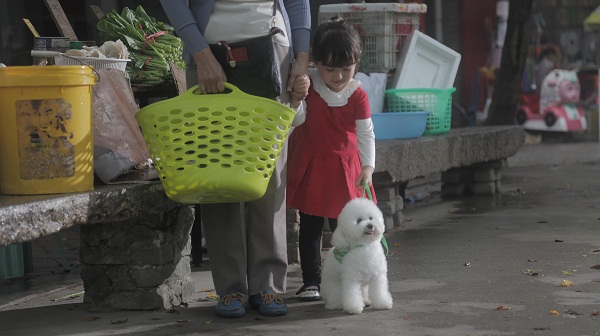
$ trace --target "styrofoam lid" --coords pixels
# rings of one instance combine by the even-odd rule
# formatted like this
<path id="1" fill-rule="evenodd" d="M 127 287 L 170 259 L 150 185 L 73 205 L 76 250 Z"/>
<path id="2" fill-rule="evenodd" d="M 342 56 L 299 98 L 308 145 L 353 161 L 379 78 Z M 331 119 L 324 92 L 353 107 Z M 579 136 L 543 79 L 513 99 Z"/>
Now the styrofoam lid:
<path id="1" fill-rule="evenodd" d="M 337 4 L 321 5 L 319 8 L 319 13 L 353 12 L 374 11 L 387 11 L 405 13 L 427 13 L 427 5 L 414 3 L 344 3 L 342 4 Z"/>

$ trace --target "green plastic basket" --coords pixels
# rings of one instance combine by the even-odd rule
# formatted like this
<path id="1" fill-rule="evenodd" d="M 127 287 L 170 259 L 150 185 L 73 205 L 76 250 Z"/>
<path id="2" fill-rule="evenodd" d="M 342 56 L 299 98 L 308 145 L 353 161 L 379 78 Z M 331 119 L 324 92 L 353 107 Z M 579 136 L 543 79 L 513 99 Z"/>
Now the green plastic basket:
<path id="1" fill-rule="evenodd" d="M 295 114 L 294 110 L 273 100 L 245 94 L 232 84 L 226 84 L 227 92 L 216 94 L 200 94 L 197 85 L 177 97 L 161 101 L 142 108 L 136 115 L 136 119 L 141 128 L 143 136 L 162 182 L 163 188 L 170 199 L 184 204 L 198 204 L 253 201 L 263 196 L 281 150 L 284 146 Z"/>
<path id="2" fill-rule="evenodd" d="M 430 113 L 427 118 L 424 135 L 443 134 L 449 132 L 451 127 L 452 109 L 452 94 L 457 89 L 453 88 L 445 89 L 423 88 L 412 88 L 408 89 L 390 89 L 386 90 L 386 99 L 388 111 L 393 112 L 408 112 L 429 111 Z"/>

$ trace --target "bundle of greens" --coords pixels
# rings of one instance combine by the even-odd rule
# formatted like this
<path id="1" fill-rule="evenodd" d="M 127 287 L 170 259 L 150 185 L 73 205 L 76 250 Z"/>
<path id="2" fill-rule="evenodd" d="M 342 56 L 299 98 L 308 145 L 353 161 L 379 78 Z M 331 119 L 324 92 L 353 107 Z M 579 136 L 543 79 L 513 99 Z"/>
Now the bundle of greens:
<path id="1" fill-rule="evenodd" d="M 113 10 L 105 15 L 97 24 L 100 38 L 106 41 L 119 39 L 125 43 L 129 51 L 129 56 L 132 61 L 128 63 L 126 70 L 132 82 L 151 86 L 161 84 L 172 79 L 169 63 L 173 63 L 181 69 L 185 68 L 182 58 L 183 43 L 178 37 L 174 36 L 172 27 L 149 16 L 142 7 L 138 5 L 134 12 L 125 6 L 120 14 Z"/>

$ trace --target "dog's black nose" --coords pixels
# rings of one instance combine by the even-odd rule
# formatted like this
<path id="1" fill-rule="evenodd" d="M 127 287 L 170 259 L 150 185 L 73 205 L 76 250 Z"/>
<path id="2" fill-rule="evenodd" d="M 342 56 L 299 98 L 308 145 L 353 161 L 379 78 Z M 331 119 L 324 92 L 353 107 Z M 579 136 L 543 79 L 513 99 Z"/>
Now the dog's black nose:
<path id="1" fill-rule="evenodd" d="M 366 227 L 367 229 L 372 230 L 374 227 L 374 225 L 370 224 L 369 223 Z"/>

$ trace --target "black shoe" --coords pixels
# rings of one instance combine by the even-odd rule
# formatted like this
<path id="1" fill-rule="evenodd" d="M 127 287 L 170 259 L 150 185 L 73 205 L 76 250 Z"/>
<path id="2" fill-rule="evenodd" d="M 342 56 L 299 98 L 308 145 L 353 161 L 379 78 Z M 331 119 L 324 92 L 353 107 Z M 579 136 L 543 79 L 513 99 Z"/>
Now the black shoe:
<path id="1" fill-rule="evenodd" d="M 318 301 L 321 299 L 320 292 L 320 286 L 318 285 L 304 285 L 295 293 L 297 294 L 300 301 Z"/>

